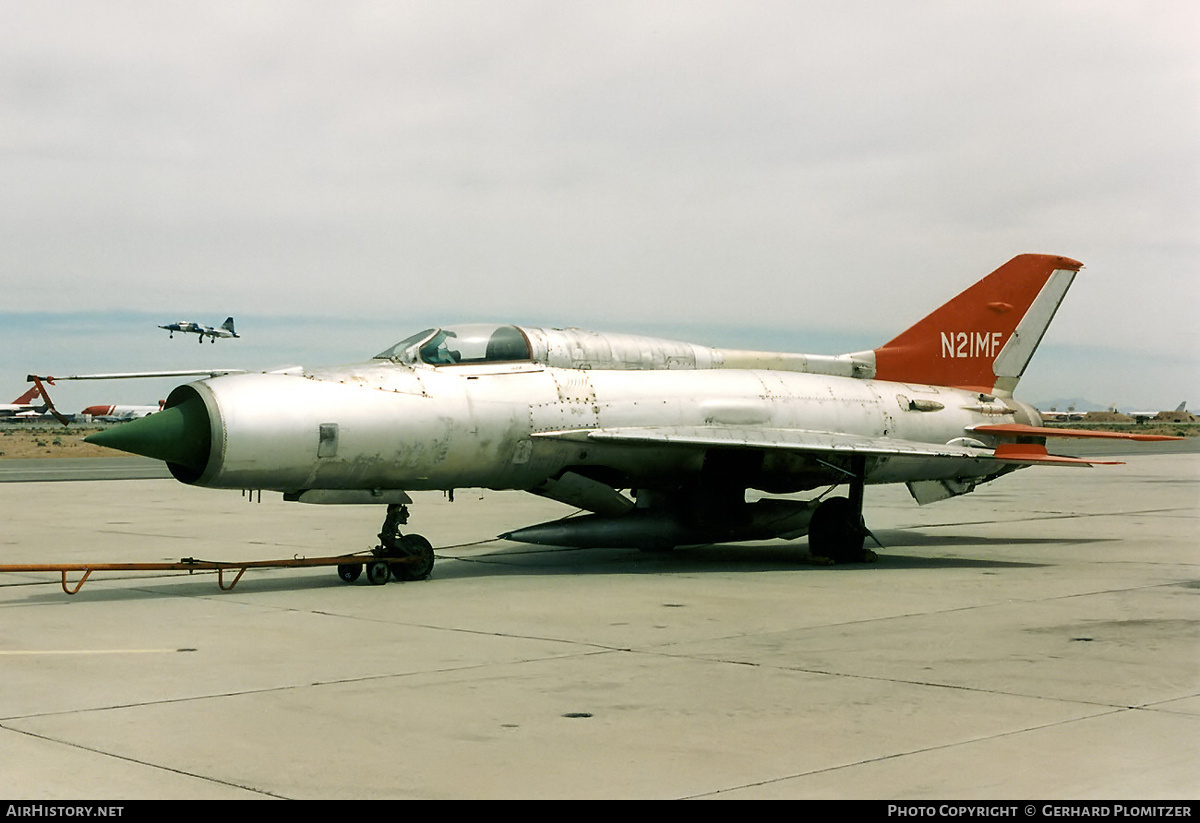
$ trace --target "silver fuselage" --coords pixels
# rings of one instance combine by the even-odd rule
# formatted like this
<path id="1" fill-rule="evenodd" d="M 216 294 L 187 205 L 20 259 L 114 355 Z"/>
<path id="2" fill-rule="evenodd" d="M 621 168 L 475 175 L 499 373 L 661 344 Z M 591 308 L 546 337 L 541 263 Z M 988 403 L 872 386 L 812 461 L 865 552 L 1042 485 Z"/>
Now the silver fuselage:
<path id="1" fill-rule="evenodd" d="M 175 390 L 200 396 L 207 410 L 212 434 L 205 468 L 180 479 L 203 486 L 298 491 L 313 489 L 429 490 L 462 488 L 531 489 L 568 469 L 606 474 L 617 488 L 654 487 L 700 473 L 706 450 L 596 442 L 547 435 L 629 427 L 746 427 L 827 432 L 937 444 L 988 441 L 970 434 L 974 424 L 1039 421 L 1030 406 L 957 389 L 800 372 L 737 368 L 626 370 L 559 368 L 533 363 L 435 366 L 376 360 L 367 363 L 298 374 L 235 374 L 199 381 Z M 997 473 L 993 460 L 883 457 L 867 461 L 867 484 L 949 478 L 980 478 Z M 808 458 L 772 454 L 748 487 L 784 491 L 815 487 L 833 478 Z"/>

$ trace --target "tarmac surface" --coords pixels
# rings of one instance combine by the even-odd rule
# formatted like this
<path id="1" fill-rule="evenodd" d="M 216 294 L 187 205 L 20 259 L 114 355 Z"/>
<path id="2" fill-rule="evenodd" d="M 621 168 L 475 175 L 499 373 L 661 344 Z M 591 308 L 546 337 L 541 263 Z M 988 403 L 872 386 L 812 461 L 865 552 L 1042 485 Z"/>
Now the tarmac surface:
<path id="1" fill-rule="evenodd" d="M 458 491 L 454 503 L 439 494 L 416 495 L 409 526 L 436 546 L 437 564 L 427 582 L 346 585 L 328 568 L 248 571 L 232 591 L 220 591 L 214 573 L 96 572 L 73 597 L 63 593 L 58 573 L 0 574 L 0 795 L 33 799 L 527 798 L 1196 799 L 1200 793 L 1200 459 L 1193 443 L 1135 446 L 1120 467 L 1027 469 L 954 500 L 918 508 L 903 487 L 867 488 L 867 522 L 883 545 L 877 563 L 830 567 L 811 564 L 805 539 L 683 549 L 668 554 L 532 547 L 495 540 L 495 534 L 569 513 L 564 506 L 519 493 Z M 173 562 L 183 557 L 237 560 L 324 556 L 371 548 L 383 508 L 313 506 L 187 487 L 168 479 L 70 480 L 72 472 L 2 460 L 0 563 Z"/>

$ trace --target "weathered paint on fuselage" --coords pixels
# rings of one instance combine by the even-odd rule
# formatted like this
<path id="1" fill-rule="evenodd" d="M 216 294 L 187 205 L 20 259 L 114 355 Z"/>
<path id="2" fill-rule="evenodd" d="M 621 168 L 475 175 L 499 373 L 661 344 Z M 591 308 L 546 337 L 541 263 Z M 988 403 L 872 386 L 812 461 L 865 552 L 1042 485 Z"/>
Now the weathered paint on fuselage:
<path id="1" fill-rule="evenodd" d="M 393 489 L 416 490 L 460 488 L 531 489 L 567 468 L 618 478 L 619 488 L 648 487 L 700 474 L 705 450 L 584 442 L 536 435 L 567 430 L 657 426 L 744 426 L 823 431 L 942 444 L 969 436 L 969 427 L 978 423 L 1030 422 L 1030 407 L 955 389 L 787 371 L 722 369 L 624 371 L 564 369 L 528 363 L 445 366 L 407 365 L 378 360 L 363 364 L 295 374 L 238 374 L 204 380 L 182 388 L 195 391 L 204 399 L 213 428 L 208 466 L 188 482 L 211 487 L 272 489 L 287 492 L 310 489 Z M 997 466 L 990 460 L 923 460 L 891 457 L 868 460 L 867 483 L 995 475 Z M 806 457 L 770 454 L 762 477 L 747 484 L 750 488 L 801 490 L 838 478 Z"/>

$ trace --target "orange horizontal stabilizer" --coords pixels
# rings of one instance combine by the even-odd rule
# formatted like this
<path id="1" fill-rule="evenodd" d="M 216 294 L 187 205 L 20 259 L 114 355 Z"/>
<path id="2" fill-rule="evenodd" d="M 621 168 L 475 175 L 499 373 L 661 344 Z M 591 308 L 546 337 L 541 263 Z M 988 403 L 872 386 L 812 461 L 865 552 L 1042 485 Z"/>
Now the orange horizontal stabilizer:
<path id="1" fill-rule="evenodd" d="M 1013 423 L 1015 424 L 997 424 L 973 426 L 971 430 L 978 433 L 1001 436 L 1022 436 L 1119 439 L 1141 441 L 1161 441 L 1180 440 L 1185 438 L 1172 436 L 1116 432 L 1094 431 L 1090 430 L 1041 427 Z"/>
<path id="2" fill-rule="evenodd" d="M 1018 444 L 1006 443 L 998 445 L 994 451 L 995 459 L 1005 462 L 1028 464 L 1043 464 L 1089 466 L 1094 464 L 1109 465 L 1121 465 L 1121 461 L 1102 461 L 1057 455 L 1049 455 L 1045 447 L 1037 444 Z"/>

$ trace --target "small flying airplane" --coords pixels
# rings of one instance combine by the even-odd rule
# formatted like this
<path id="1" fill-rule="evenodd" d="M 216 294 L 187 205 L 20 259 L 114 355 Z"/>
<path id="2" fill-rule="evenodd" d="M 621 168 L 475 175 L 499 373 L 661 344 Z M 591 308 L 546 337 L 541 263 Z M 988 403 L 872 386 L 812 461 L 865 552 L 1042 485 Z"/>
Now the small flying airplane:
<path id="1" fill-rule="evenodd" d="M 170 338 L 177 331 L 185 333 L 198 333 L 198 342 L 202 343 L 205 337 L 209 337 L 211 342 L 215 342 L 215 338 L 237 338 L 241 337 L 234 331 L 234 321 L 232 316 L 227 318 L 221 326 L 216 328 L 202 324 L 189 321 L 184 321 L 158 326 L 159 328 L 170 331 Z"/>
<path id="2" fill-rule="evenodd" d="M 521 489 L 588 512 L 502 534 L 505 539 L 562 546 L 661 549 L 684 545 L 808 536 L 811 554 L 843 563 L 868 559 L 863 508 L 866 485 L 904 482 L 920 505 L 953 497 L 1027 466 L 1086 466 L 1098 461 L 1050 454 L 1044 443 L 1054 437 L 1174 438 L 1042 427 L 1038 410 L 1013 398 L 1013 391 L 1082 263 L 1053 255 L 1024 255 L 1014 258 L 890 341 L 873 350 L 834 356 L 728 350 L 651 337 L 505 325 L 470 325 L 424 329 L 360 364 L 331 368 L 213 376 L 175 388 L 160 413 L 87 437 L 86 441 L 165 461 L 177 480 L 201 487 L 281 491 L 287 501 L 387 505 L 377 555 L 413 559 L 411 564 L 366 563 L 369 580 L 382 584 L 390 573 L 407 580 L 427 576 L 433 565 L 433 548 L 420 535 L 402 534 L 412 490 Z M 339 570 L 345 580 L 357 579 L 363 565 L 348 564 Z M 749 491 L 789 497 L 746 498 Z M 845 484 L 846 496 L 825 496 Z M 826 488 L 809 500 L 797 495 Z"/>

